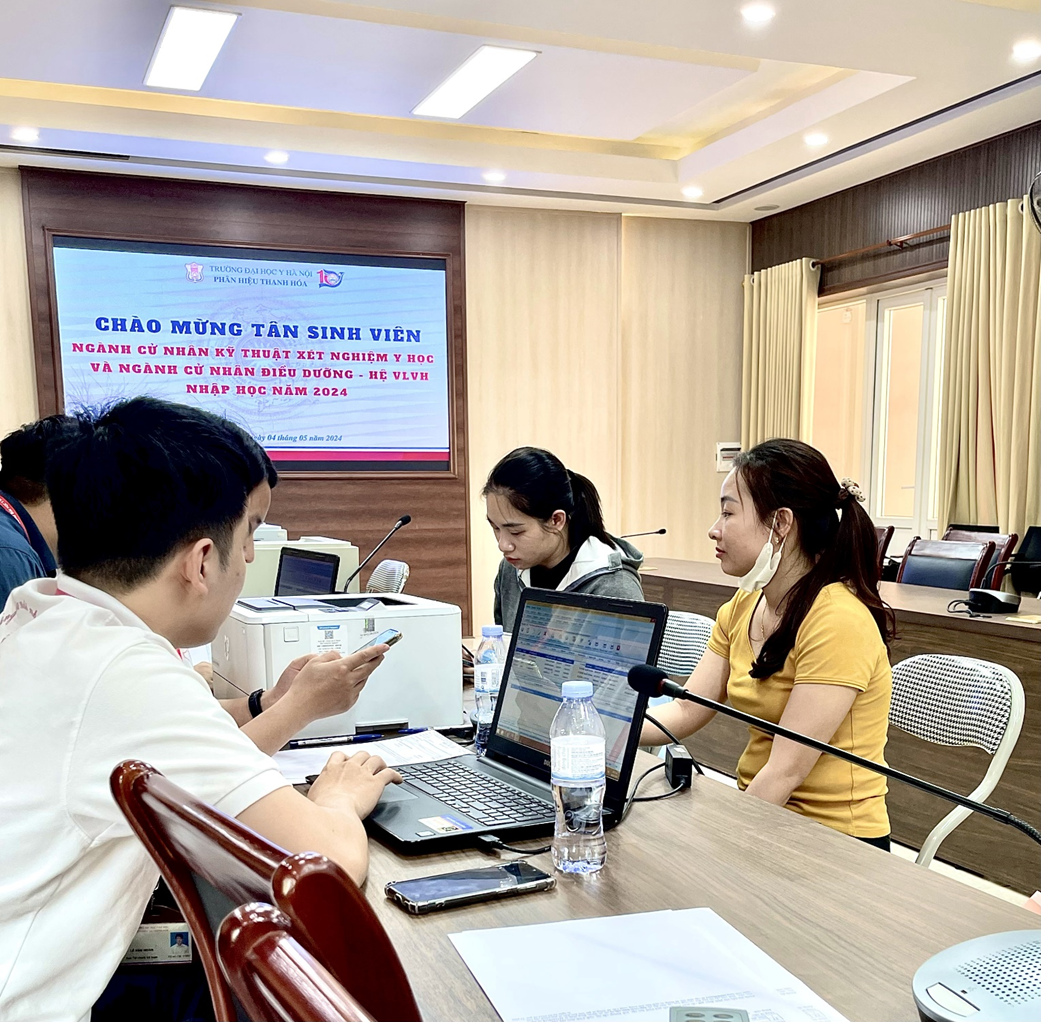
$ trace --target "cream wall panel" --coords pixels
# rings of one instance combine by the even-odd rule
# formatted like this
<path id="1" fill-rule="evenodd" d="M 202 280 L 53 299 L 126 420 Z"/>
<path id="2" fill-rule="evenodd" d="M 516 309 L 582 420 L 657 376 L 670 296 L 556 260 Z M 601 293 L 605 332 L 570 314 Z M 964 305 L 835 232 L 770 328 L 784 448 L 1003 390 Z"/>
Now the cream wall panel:
<path id="1" fill-rule="evenodd" d="M 27 262 L 20 181 L 17 169 L 0 167 L 0 436 L 37 417 L 37 405 L 27 273 Z"/>
<path id="2" fill-rule="evenodd" d="M 668 535 L 639 540 L 646 555 L 712 560 L 714 548 L 706 533 L 718 514 L 720 484 L 725 477 L 715 471 L 715 442 L 739 440 L 743 309 L 742 278 L 747 271 L 749 228 L 746 224 L 626 217 L 622 223 L 621 328 L 621 452 L 623 487 L 622 531 L 642 531 L 665 526 Z"/>
<path id="3" fill-rule="evenodd" d="M 609 531 L 619 529 L 621 516 L 621 465 L 619 457 L 619 253 L 620 219 L 618 215 L 470 206 L 466 216 L 468 401 L 474 627 L 492 622 L 492 585 L 500 557 L 489 528 L 479 494 L 489 470 L 502 455 L 517 446 L 528 444 L 548 448 L 569 467 L 590 477 L 600 490 Z"/>

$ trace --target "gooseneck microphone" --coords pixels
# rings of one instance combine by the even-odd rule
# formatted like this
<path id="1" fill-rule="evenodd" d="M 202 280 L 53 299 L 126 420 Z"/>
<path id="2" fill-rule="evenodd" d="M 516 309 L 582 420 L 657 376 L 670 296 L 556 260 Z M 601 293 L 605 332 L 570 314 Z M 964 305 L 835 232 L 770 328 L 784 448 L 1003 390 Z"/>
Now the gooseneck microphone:
<path id="1" fill-rule="evenodd" d="M 640 532 L 632 534 L 628 534 L 618 537 L 623 539 L 634 538 L 653 535 L 665 535 L 667 530 L 664 527 L 659 529 L 645 532 Z"/>
<path id="2" fill-rule="evenodd" d="M 342 592 L 347 593 L 350 584 L 353 580 L 382 547 L 398 530 L 411 522 L 411 515 L 405 514 L 399 518 L 390 531 L 359 565 L 346 581 Z"/>
<path id="3" fill-rule="evenodd" d="M 952 803 L 1016 828 L 1041 844 L 1041 833 L 1036 828 L 1005 810 L 990 806 L 890 767 L 867 759 L 695 693 L 672 681 L 665 672 L 653 666 L 644 664 L 632 667 L 628 673 L 629 685 L 638 692 L 644 692 L 651 696 L 665 695 L 675 699 L 684 699 L 734 718 L 769 734 L 790 740 L 907 784 Z"/>

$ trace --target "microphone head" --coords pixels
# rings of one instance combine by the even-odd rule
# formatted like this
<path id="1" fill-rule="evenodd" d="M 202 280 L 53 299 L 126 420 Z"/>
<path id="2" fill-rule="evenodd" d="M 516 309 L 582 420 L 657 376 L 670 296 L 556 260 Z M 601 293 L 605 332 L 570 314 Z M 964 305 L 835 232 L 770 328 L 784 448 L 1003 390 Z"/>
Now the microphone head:
<path id="1" fill-rule="evenodd" d="M 412 519 L 411 514 L 405 514 L 398 520 L 397 525 L 399 527 L 404 526 L 410 523 Z"/>
<path id="2" fill-rule="evenodd" d="M 628 672 L 628 682 L 631 688 L 638 692 L 644 693 L 652 697 L 661 696 L 664 682 L 669 680 L 668 674 L 655 666 L 646 664 L 640 664 L 632 667 Z"/>

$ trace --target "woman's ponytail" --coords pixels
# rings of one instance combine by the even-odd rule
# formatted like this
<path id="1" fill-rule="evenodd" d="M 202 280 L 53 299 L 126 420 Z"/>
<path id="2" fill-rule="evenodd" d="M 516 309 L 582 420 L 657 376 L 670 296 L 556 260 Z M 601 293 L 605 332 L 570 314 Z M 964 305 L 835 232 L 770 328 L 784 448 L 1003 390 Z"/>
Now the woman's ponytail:
<path id="1" fill-rule="evenodd" d="M 587 477 L 566 469 L 571 487 L 573 498 L 573 508 L 569 530 L 569 541 L 572 549 L 584 543 L 589 537 L 593 537 L 610 546 L 613 542 L 607 533 L 604 523 L 601 501 L 595 485 Z"/>

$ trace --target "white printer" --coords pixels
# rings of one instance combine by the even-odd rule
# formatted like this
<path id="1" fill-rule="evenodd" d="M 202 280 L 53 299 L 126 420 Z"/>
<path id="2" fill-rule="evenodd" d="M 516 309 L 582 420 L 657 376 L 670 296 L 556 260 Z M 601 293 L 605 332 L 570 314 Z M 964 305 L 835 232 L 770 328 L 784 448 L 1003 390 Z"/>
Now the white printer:
<path id="1" fill-rule="evenodd" d="M 274 686 L 285 667 L 295 658 L 307 653 L 354 652 L 388 627 L 398 629 L 403 635 L 369 679 L 354 707 L 349 712 L 315 721 L 296 736 L 318 738 L 411 727 L 459 725 L 462 715 L 461 615 L 459 607 L 406 594 L 343 594 L 326 596 L 239 599 L 212 643 L 215 694 L 220 698 L 234 698 Z"/>

